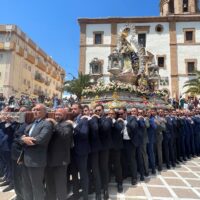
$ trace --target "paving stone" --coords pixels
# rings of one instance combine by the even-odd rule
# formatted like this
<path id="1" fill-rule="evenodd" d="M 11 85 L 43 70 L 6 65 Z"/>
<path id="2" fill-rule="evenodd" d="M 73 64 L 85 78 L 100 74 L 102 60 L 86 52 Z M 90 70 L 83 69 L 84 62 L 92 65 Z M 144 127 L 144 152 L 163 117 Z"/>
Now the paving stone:
<path id="1" fill-rule="evenodd" d="M 7 193 L 0 192 L 0 200 L 8 200 L 12 198 L 13 196 L 14 198 L 14 192 L 5 192 Z"/>
<path id="2" fill-rule="evenodd" d="M 172 171 L 164 171 L 160 173 L 162 174 L 161 175 L 164 177 L 177 177 L 177 175 Z"/>
<path id="3" fill-rule="evenodd" d="M 196 166 L 197 167 L 187 167 L 194 172 L 200 172 L 200 167 Z"/>
<path id="4" fill-rule="evenodd" d="M 167 188 L 160 188 L 152 187 L 148 187 L 149 193 L 150 191 L 151 196 L 156 197 L 172 197 L 170 193 Z"/>
<path id="5" fill-rule="evenodd" d="M 192 198 L 196 199 L 200 199 L 200 197 L 197 196 L 192 190 L 188 189 L 180 189 L 177 188 L 173 189 L 173 190 L 179 198 L 187 198 L 194 199 Z"/>
<path id="6" fill-rule="evenodd" d="M 139 186 L 135 188 L 129 187 L 124 188 L 124 194 L 128 196 L 135 196 L 133 197 L 138 196 L 145 196 L 145 193 L 142 186 Z"/>
<path id="7" fill-rule="evenodd" d="M 200 189 L 200 179 L 198 180 L 191 180 L 187 179 L 186 181 L 193 187 L 199 187 Z"/>
<path id="8" fill-rule="evenodd" d="M 190 172 L 177 172 L 178 174 L 184 178 L 197 178 L 199 177 L 194 174 Z"/>
<path id="9" fill-rule="evenodd" d="M 169 186 L 187 186 L 181 179 L 173 178 L 175 179 L 169 178 L 165 178 L 165 180 Z"/>
<path id="10" fill-rule="evenodd" d="M 152 178 L 145 181 L 145 183 L 149 185 L 159 185 L 159 186 L 163 185 L 164 186 L 162 181 L 158 178 Z"/>

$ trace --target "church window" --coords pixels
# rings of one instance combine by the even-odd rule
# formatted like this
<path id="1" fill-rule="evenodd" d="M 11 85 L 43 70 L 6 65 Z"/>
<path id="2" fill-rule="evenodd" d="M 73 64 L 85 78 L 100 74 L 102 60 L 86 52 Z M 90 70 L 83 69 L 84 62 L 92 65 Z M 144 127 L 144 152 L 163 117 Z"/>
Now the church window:
<path id="1" fill-rule="evenodd" d="M 184 29 L 184 35 L 185 33 L 184 37 L 185 43 L 195 43 L 195 29 Z"/>
<path id="2" fill-rule="evenodd" d="M 94 32 L 94 44 L 96 45 L 103 44 L 103 32 Z"/>
<path id="3" fill-rule="evenodd" d="M 160 33 L 163 32 L 163 28 L 164 30 L 163 25 L 159 24 L 158 25 L 157 24 L 155 28 L 156 32 Z"/>
<path id="4" fill-rule="evenodd" d="M 193 62 L 188 62 L 187 64 L 188 74 L 192 74 L 195 73 L 195 63 Z"/>
<path id="5" fill-rule="evenodd" d="M 195 59 L 187 59 L 185 60 L 186 68 L 186 73 L 189 75 L 194 75 L 197 68 L 197 60 Z"/>
<path id="6" fill-rule="evenodd" d="M 144 33 L 139 33 L 138 36 L 138 42 L 142 47 L 146 47 L 146 34 Z"/>
<path id="7" fill-rule="evenodd" d="M 158 56 L 157 59 L 158 66 L 161 68 L 164 68 L 165 66 L 165 57 L 163 56 Z"/>
<path id="8" fill-rule="evenodd" d="M 188 0 L 183 0 L 183 12 L 188 12 Z"/>
<path id="9" fill-rule="evenodd" d="M 170 0 L 169 5 L 169 11 L 170 13 L 174 13 L 174 0 Z"/>

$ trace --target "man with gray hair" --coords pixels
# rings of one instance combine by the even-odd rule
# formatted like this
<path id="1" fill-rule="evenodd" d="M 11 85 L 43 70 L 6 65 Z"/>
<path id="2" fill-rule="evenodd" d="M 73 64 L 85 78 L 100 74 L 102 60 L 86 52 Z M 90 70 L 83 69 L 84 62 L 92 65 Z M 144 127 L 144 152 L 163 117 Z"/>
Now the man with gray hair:
<path id="1" fill-rule="evenodd" d="M 47 151 L 48 145 L 52 135 L 52 123 L 46 120 L 45 119 L 47 113 L 46 108 L 43 104 L 38 104 L 32 109 L 34 116 L 34 122 L 27 127 L 24 134 L 21 138 L 22 144 L 24 144 L 23 159 L 24 165 L 23 178 L 24 198 L 26 200 L 44 200 L 45 196 L 43 181 L 44 179 L 44 172 L 47 162 Z"/>

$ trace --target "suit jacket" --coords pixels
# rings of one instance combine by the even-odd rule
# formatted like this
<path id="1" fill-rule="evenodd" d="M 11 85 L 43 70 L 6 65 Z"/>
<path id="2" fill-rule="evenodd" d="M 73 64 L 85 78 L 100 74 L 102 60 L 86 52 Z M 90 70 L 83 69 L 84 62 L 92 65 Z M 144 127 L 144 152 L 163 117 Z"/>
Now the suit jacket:
<path id="1" fill-rule="evenodd" d="M 141 144 L 144 144 L 144 142 L 147 143 L 146 140 L 147 142 L 147 137 L 146 124 L 144 120 L 144 118 L 140 118 L 136 121 L 138 122 L 138 126 L 137 130 L 139 138 Z M 144 140 L 145 138 L 145 142 Z"/>
<path id="2" fill-rule="evenodd" d="M 172 119 L 172 118 L 168 116 L 164 119 L 166 119 L 166 129 L 163 133 L 163 139 L 166 140 L 172 139 L 174 135 L 174 129 Z"/>
<path id="3" fill-rule="evenodd" d="M 161 143 L 163 140 L 163 133 L 166 129 L 166 123 L 162 120 L 165 119 L 159 116 L 156 116 L 156 120 L 160 123 L 158 125 L 157 123 L 156 136 L 156 143 Z"/>
<path id="4" fill-rule="evenodd" d="M 90 152 L 89 134 L 89 128 L 88 119 L 84 118 L 82 120 L 80 115 L 76 121 L 77 125 L 78 126 L 74 127 L 74 145 L 73 152 L 78 155 L 88 155 Z"/>
<path id="5" fill-rule="evenodd" d="M 185 135 L 184 123 L 184 119 L 180 117 L 179 116 L 177 121 L 178 127 L 178 131 L 179 137 L 184 137 Z"/>
<path id="6" fill-rule="evenodd" d="M 52 135 L 53 126 L 52 123 L 43 119 L 36 125 L 32 132 L 31 137 L 33 137 L 37 140 L 36 141 L 34 146 L 31 146 L 25 145 L 24 150 L 24 165 L 28 167 L 45 167 L 47 163 L 47 153 L 48 145 Z M 33 124 L 31 124 L 26 128 L 25 133 L 27 136 Z"/>
<path id="7" fill-rule="evenodd" d="M 195 124 L 194 129 L 194 134 L 200 135 L 200 117 L 196 116 L 195 116 L 192 118 Z"/>
<path id="8" fill-rule="evenodd" d="M 101 142 L 99 135 L 99 127 L 100 119 L 97 117 L 96 116 L 92 117 L 89 121 L 89 139 L 91 148 L 91 152 L 96 152 L 100 151 L 102 147 Z"/>
<path id="9" fill-rule="evenodd" d="M 127 119 L 127 126 L 126 124 L 127 128 L 128 134 L 131 140 L 132 144 L 136 147 L 141 146 L 143 142 L 141 139 L 140 131 L 139 133 L 138 130 L 138 122 L 136 117 L 132 116 L 128 116 Z"/>
<path id="10" fill-rule="evenodd" d="M 123 135 L 124 123 L 121 121 L 116 121 L 113 125 L 111 133 L 112 135 L 113 149 L 118 150 L 123 148 Z"/>
<path id="11" fill-rule="evenodd" d="M 65 121 L 63 121 L 55 125 L 52 137 L 49 144 L 48 149 L 48 156 L 47 165 L 51 167 L 58 166 L 67 166 L 70 162 L 70 150 L 72 145 L 73 137 L 73 126 L 69 123 Z"/>
<path id="12" fill-rule="evenodd" d="M 8 142 L 7 143 L 8 136 L 4 133 L 2 129 L 0 129 L 0 151 L 9 151 Z"/>
<path id="13" fill-rule="evenodd" d="M 112 131 L 112 120 L 111 118 L 107 118 L 104 116 L 100 118 L 99 125 L 99 134 L 102 146 L 102 150 L 106 150 L 112 148 L 113 145 L 112 142 L 111 129 Z"/>
<path id="14" fill-rule="evenodd" d="M 147 130 L 148 134 L 149 143 L 155 143 L 156 137 L 156 132 L 157 126 L 155 122 L 155 117 L 151 116 L 149 120 L 150 126 Z"/>
<path id="15" fill-rule="evenodd" d="M 14 139 L 12 145 L 11 152 L 11 156 L 13 160 L 17 160 L 18 159 L 23 148 L 23 147 L 20 142 L 20 139 L 22 135 L 24 135 L 25 130 L 27 126 L 27 124 L 25 123 L 21 123 L 23 124 L 18 123 L 16 126 L 16 128 L 14 132 Z"/>

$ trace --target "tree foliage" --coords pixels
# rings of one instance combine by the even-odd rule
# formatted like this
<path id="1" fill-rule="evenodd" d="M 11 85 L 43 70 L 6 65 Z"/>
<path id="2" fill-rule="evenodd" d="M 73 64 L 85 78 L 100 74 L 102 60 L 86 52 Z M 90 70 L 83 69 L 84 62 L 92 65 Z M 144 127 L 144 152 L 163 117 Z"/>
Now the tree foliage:
<path id="1" fill-rule="evenodd" d="M 200 71 L 196 71 L 195 74 L 195 78 L 192 79 L 185 82 L 183 87 L 186 88 L 188 89 L 184 92 L 187 94 L 190 93 L 192 95 L 200 95 Z"/>
<path id="2" fill-rule="evenodd" d="M 78 78 L 74 78 L 74 79 L 69 81 L 65 81 L 64 86 L 64 91 L 68 92 L 68 93 L 76 95 L 79 101 L 81 99 L 81 95 L 84 88 L 89 86 L 90 84 L 90 76 L 88 75 L 84 75 L 86 74 L 79 73 L 78 76 Z"/>

